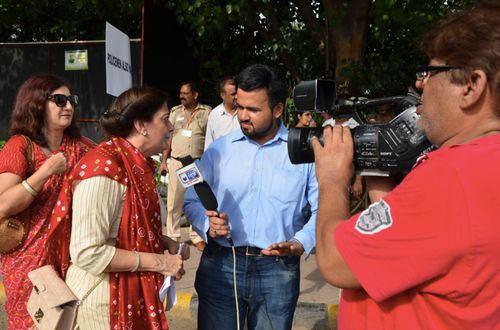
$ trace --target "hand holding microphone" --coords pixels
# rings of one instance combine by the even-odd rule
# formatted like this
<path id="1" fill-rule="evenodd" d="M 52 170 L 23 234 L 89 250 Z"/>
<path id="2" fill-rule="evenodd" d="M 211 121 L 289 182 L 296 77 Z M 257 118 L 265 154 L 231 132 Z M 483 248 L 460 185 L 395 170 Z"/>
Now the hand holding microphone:
<path id="1" fill-rule="evenodd" d="M 225 237 L 230 234 L 227 215 L 226 213 L 218 213 L 217 211 L 213 211 L 207 210 L 206 214 L 209 218 L 209 229 L 208 234 L 213 238 Z"/>
<path id="2" fill-rule="evenodd" d="M 213 192 L 207 182 L 203 180 L 201 173 L 194 162 L 193 158 L 190 155 L 181 159 L 181 162 L 184 168 L 177 170 L 177 174 L 185 188 L 192 186 L 206 211 L 206 214 L 209 218 L 209 235 L 214 238 L 221 236 L 225 236 L 229 244 L 233 247 L 233 241 L 227 223 L 228 219 L 226 213 L 218 213 L 218 202 Z"/>

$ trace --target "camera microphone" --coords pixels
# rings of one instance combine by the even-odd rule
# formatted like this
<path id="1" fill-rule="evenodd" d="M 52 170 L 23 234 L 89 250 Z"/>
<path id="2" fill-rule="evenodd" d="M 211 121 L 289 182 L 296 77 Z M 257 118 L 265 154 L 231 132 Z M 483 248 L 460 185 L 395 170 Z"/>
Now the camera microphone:
<path id="1" fill-rule="evenodd" d="M 193 186 L 195 191 L 203 206 L 206 210 L 215 211 L 219 214 L 218 207 L 218 203 L 216 198 L 211 188 L 207 182 L 203 180 L 201 173 L 198 168 L 194 162 L 194 160 L 190 155 L 180 159 L 183 166 L 181 169 L 177 170 L 177 174 L 181 182 L 185 188 Z M 234 245 L 230 232 L 226 236 L 228 243 L 232 246 Z"/>

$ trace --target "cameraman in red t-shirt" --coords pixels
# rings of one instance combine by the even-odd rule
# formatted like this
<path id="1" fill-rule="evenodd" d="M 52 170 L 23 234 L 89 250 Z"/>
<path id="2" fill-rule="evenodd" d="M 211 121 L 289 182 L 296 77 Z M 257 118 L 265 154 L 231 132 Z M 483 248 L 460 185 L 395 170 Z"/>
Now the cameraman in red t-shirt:
<path id="1" fill-rule="evenodd" d="M 424 50 L 430 59 L 429 66 L 416 68 L 416 85 L 422 92 L 422 102 L 417 111 L 420 116 L 417 124 L 438 149 L 425 155 L 399 185 L 393 188 L 381 179 L 368 180 L 373 204 L 365 211 L 350 218 L 348 191 L 353 169 L 353 144 L 350 130 L 341 126 L 324 128 L 324 147 L 317 140 L 312 142 L 316 159 L 316 170 L 319 186 L 319 203 L 316 232 L 316 257 L 320 271 L 329 283 L 344 288 L 339 311 L 339 329 L 500 329 L 500 194 L 498 190 L 500 182 L 500 77 L 500 4 L 496 1 L 482 1 L 469 9 L 455 13 L 432 29 L 424 38 Z"/>

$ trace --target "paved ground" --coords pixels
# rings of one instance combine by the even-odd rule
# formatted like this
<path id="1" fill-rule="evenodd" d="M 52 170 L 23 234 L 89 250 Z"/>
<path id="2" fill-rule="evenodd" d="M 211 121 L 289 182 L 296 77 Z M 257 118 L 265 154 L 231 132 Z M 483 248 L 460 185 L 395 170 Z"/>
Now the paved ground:
<path id="1" fill-rule="evenodd" d="M 299 301 L 296 310 L 293 327 L 294 330 L 317 330 L 336 329 L 336 320 L 339 296 L 339 289 L 335 288 L 324 281 L 320 274 L 316 264 L 314 255 L 311 255 L 306 261 L 302 257 L 301 266 L 301 283 Z M 201 254 L 196 248 L 191 247 L 191 258 L 185 262 L 186 274 L 181 281 L 176 282 L 176 287 L 178 294 L 178 303 L 171 311 L 167 312 L 167 316 L 171 329 L 176 329 L 189 330 L 196 329 L 196 321 L 197 299 L 196 292 L 194 288 L 194 278 Z M 182 228 L 182 237 L 187 239 L 187 228 Z"/>
<path id="2" fill-rule="evenodd" d="M 3 283 L 0 282 L 0 329 L 2 330 L 7 329 L 7 322 L 4 308 L 5 296 L 4 288 Z M 1 281 L 1 277 L 0 275 L 0 279 Z"/>
<path id="3" fill-rule="evenodd" d="M 296 310 L 293 327 L 294 330 L 317 330 L 336 329 L 336 320 L 339 294 L 339 290 L 326 283 L 322 278 L 317 268 L 314 256 L 312 254 L 307 261 L 302 258 L 301 265 L 301 283 L 299 301 Z M 171 311 L 167 312 L 167 316 L 171 329 L 176 330 L 189 330 L 196 329 L 197 296 L 194 287 L 194 278 L 201 254 L 196 248 L 191 247 L 191 258 L 185 262 L 186 274 L 181 281 L 176 282 L 176 287 L 178 294 L 178 303 Z M 3 287 L 0 281 L 0 330 L 6 329 L 5 317 L 3 309 L 3 305 L 5 298 Z M 182 238 L 187 240 L 188 234 L 188 227 L 182 227 Z"/>

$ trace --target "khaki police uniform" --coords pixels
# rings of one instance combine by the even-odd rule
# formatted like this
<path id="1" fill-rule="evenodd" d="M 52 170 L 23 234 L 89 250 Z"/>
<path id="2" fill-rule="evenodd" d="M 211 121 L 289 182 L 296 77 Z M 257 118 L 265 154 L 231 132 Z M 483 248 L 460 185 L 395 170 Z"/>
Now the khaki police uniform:
<path id="1" fill-rule="evenodd" d="M 176 170 L 182 167 L 180 159 L 189 155 L 194 159 L 200 158 L 203 152 L 204 148 L 206 130 L 209 114 L 212 109 L 209 105 L 198 104 L 194 111 L 190 114 L 185 108 L 183 104 L 172 108 L 169 119 L 174 127 L 170 152 L 171 158 L 167 165 L 169 173 L 169 177 L 167 201 L 167 236 L 177 241 L 181 239 L 180 223 L 183 207 L 185 190 L 176 175 Z M 203 240 L 191 228 L 190 235 L 191 241 L 195 244 Z"/>

